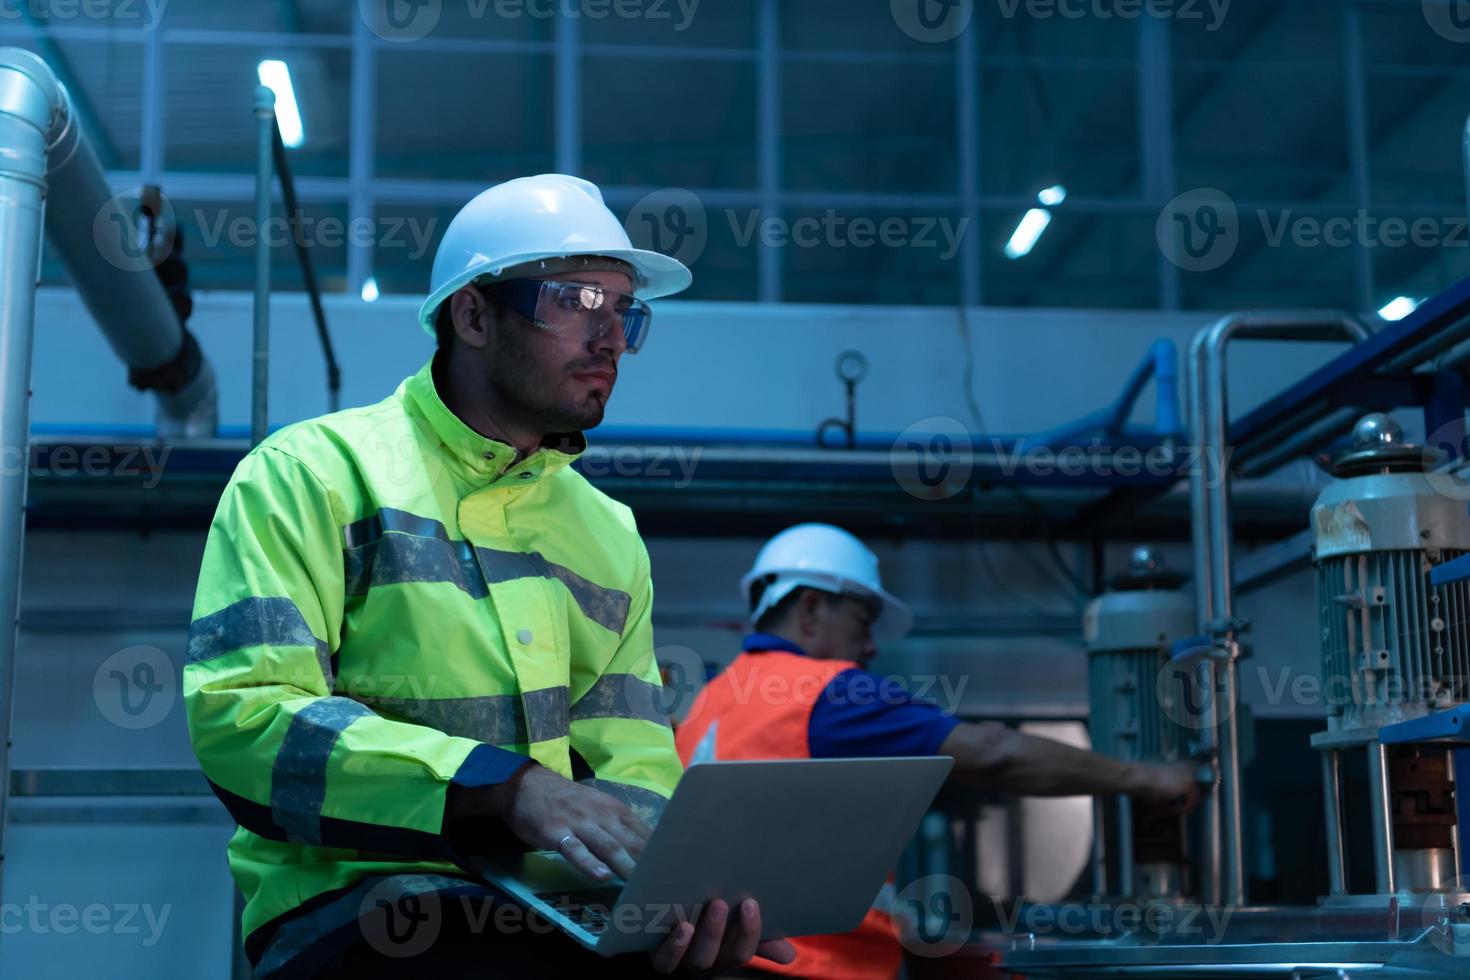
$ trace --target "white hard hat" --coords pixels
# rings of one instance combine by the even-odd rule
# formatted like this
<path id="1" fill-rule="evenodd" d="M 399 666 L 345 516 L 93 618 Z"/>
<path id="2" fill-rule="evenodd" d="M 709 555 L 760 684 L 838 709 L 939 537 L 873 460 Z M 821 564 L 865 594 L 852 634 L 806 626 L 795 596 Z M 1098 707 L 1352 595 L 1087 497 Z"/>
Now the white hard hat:
<path id="1" fill-rule="evenodd" d="M 634 248 L 623 225 L 605 205 L 599 188 L 587 180 L 562 174 L 545 174 L 506 181 L 483 191 L 462 208 L 446 228 L 433 262 L 429 295 L 420 310 L 419 319 L 426 332 L 433 336 L 438 308 L 452 294 L 476 278 L 497 276 L 509 268 L 543 260 L 579 256 L 597 256 L 619 260 L 633 267 L 634 294 L 644 300 L 676 294 L 691 285 L 692 272 L 678 260 L 657 252 Z"/>
<path id="2" fill-rule="evenodd" d="M 775 536 L 762 547 L 753 566 L 741 580 L 742 597 L 749 603 L 752 585 L 758 580 L 772 576 L 750 616 L 753 622 L 798 587 L 804 586 L 831 593 L 854 593 L 878 601 L 879 611 L 872 628 L 875 638 L 889 640 L 902 638 L 912 626 L 912 614 L 907 605 L 883 589 L 879 575 L 877 556 L 857 538 L 845 530 L 828 524 L 808 523 L 788 528 Z"/>

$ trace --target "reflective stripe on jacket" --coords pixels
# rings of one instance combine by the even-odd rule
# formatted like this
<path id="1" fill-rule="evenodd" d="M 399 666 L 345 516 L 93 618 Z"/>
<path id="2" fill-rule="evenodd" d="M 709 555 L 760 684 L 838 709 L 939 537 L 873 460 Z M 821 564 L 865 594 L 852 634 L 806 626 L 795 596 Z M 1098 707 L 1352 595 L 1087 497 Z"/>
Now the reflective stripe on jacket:
<path id="1" fill-rule="evenodd" d="M 836 675 L 859 665 L 850 661 L 815 659 L 801 654 L 776 651 L 742 653 L 701 691 L 675 735 L 679 753 L 686 765 L 719 760 L 797 759 L 812 757 L 808 736 L 813 706 Z M 850 933 L 792 938 L 797 958 L 787 966 L 757 957 L 751 965 L 773 973 L 838 980 L 890 980 L 897 976 L 902 957 L 891 916 L 893 889 L 886 884 L 858 928 Z"/>
<path id="2" fill-rule="evenodd" d="M 629 509 L 603 495 L 568 465 L 586 445 L 577 434 L 515 463 L 513 449 L 475 433 L 443 404 L 429 362 L 383 402 L 284 427 L 243 458 L 222 496 L 204 550 L 184 671 L 184 695 L 192 743 L 207 777 L 240 826 L 229 845 L 230 868 L 247 901 L 243 923 L 251 958 L 259 961 L 281 932 L 298 948 L 320 939 L 334 907 L 368 876 L 415 874 L 436 882 L 459 872 L 441 834 L 447 786 L 497 784 L 530 758 L 568 777 L 588 778 L 654 822 L 682 772 L 663 708 L 650 621 L 652 594 L 648 556 Z M 312 909 L 287 931 L 277 928 L 302 908 Z M 294 951 L 275 947 L 268 958 L 277 964 Z"/>

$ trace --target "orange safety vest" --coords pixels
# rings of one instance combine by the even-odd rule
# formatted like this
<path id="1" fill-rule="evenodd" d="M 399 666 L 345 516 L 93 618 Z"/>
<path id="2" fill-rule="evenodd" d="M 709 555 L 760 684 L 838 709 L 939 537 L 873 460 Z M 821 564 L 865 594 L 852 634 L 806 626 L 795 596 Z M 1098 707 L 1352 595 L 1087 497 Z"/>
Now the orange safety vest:
<path id="1" fill-rule="evenodd" d="M 700 692 L 684 723 L 676 729 L 676 747 L 685 766 L 707 761 L 811 758 L 808 732 L 813 706 L 834 676 L 859 665 L 851 661 L 816 659 L 795 653 L 772 651 L 759 653 L 743 652 Z M 891 917 L 893 887 L 890 878 L 857 929 L 848 933 L 791 938 L 797 954 L 792 964 L 783 965 L 757 956 L 750 966 L 777 974 L 845 980 L 893 980 L 898 974 L 902 954 Z"/>

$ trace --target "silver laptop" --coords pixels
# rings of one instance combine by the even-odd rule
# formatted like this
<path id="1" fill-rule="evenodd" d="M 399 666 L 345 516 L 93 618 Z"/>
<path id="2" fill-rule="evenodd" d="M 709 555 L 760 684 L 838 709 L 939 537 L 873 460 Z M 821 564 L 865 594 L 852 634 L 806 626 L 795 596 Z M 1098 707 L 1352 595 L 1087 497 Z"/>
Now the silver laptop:
<path id="1" fill-rule="evenodd" d="M 719 897 L 732 906 L 749 897 L 760 903 L 764 939 L 851 931 L 859 925 L 953 765 L 952 757 L 914 757 L 716 762 L 694 765 L 685 773 L 628 880 L 600 884 L 580 874 L 556 852 L 540 851 L 485 861 L 477 868 L 487 879 L 587 947 L 606 956 L 655 948 L 682 918 L 694 921 L 705 903 Z"/>

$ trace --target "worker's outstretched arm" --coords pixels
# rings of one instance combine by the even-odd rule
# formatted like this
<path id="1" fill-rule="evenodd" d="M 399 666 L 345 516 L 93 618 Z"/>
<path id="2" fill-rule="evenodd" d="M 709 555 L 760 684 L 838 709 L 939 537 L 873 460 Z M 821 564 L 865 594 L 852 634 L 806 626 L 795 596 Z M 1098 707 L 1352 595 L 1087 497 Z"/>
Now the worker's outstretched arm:
<path id="1" fill-rule="evenodd" d="M 333 695 L 333 660 L 340 643 L 345 589 L 340 526 L 363 515 L 337 513 L 332 493 L 302 461 L 276 448 L 258 447 L 244 458 L 223 494 L 208 535 L 195 602 L 183 678 L 185 706 L 193 748 L 212 787 L 242 827 L 269 839 L 434 859 L 454 860 L 443 827 L 448 787 L 497 785 L 518 772 L 528 760 L 496 747 L 378 715 L 356 700 Z"/>
<path id="2" fill-rule="evenodd" d="M 1155 803 L 1179 802 L 1190 807 L 1198 793 L 1193 768 L 1185 763 L 1158 765 L 1127 762 L 1045 738 L 1028 735 L 994 721 L 958 724 L 942 744 L 940 752 L 955 757 L 955 777 L 983 784 L 987 788 L 1020 795 L 1053 796 L 1126 794 Z"/>

